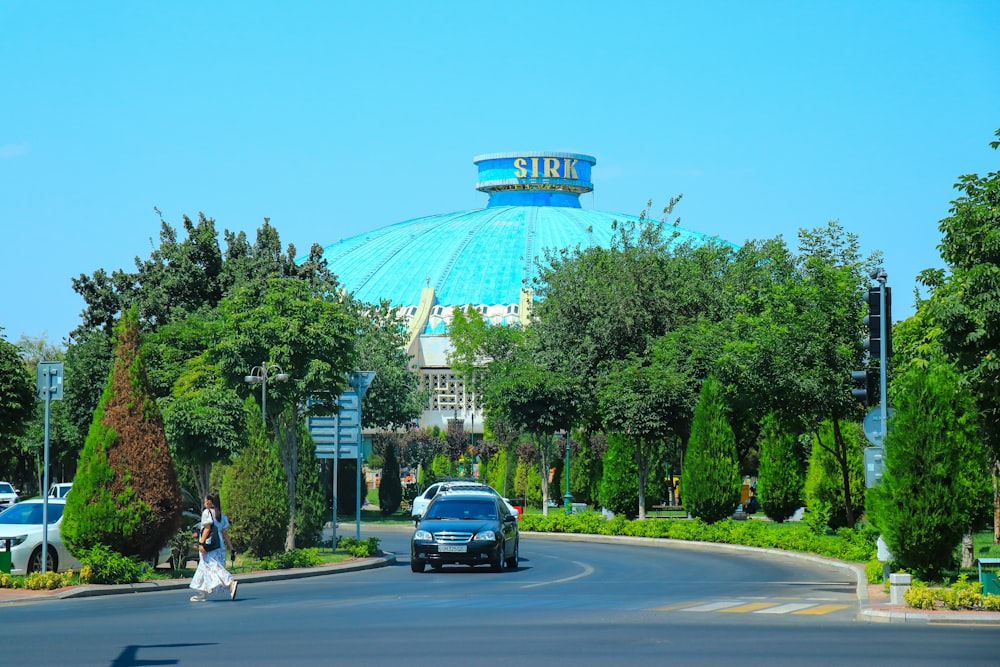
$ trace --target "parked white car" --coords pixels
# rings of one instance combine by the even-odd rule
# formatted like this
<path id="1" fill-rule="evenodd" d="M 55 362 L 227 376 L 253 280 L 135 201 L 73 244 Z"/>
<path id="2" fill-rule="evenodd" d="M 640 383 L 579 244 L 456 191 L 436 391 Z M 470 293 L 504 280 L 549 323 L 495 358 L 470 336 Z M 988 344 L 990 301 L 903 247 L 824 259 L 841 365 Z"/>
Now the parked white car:
<path id="1" fill-rule="evenodd" d="M 13 485 L 5 481 L 0 481 L 0 511 L 19 502 L 19 496 Z"/>
<path id="2" fill-rule="evenodd" d="M 11 574 L 22 575 L 41 570 L 43 534 L 43 501 L 39 499 L 31 499 L 17 504 L 0 513 L 0 550 L 6 550 L 9 539 L 12 565 Z M 65 501 L 61 499 L 48 499 L 48 558 L 45 570 L 53 572 L 70 569 L 79 569 L 82 565 L 69 551 L 61 541 L 60 528 Z"/>
<path id="3" fill-rule="evenodd" d="M 70 481 L 70 483 L 56 483 L 51 485 L 48 494 L 49 498 L 53 498 L 64 499 L 73 485 Z"/>
<path id="4" fill-rule="evenodd" d="M 435 482 L 413 500 L 411 511 L 411 515 L 415 520 L 424 515 L 430 502 L 440 493 L 451 491 L 459 491 L 463 490 L 474 491 L 486 491 L 502 499 L 507 507 L 510 513 L 519 516 L 517 509 L 506 499 L 501 496 L 499 492 L 487 485 L 476 482 L 459 480 Z"/>

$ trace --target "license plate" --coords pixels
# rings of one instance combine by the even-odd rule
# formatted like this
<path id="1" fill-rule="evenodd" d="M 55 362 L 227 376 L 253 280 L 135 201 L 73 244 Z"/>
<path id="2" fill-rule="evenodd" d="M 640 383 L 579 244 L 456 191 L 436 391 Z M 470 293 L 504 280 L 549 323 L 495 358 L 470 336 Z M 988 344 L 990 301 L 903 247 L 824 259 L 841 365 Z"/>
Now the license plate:
<path id="1" fill-rule="evenodd" d="M 438 551 L 442 553 L 467 553 L 467 545 L 458 545 L 446 544 L 438 546 Z"/>

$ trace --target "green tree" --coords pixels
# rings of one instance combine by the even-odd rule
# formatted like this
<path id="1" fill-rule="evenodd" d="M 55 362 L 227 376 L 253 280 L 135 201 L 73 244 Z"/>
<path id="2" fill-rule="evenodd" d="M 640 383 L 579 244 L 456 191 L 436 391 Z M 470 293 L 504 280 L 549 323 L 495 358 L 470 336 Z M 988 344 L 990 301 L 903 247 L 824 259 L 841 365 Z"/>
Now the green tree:
<path id="1" fill-rule="evenodd" d="M 231 524 L 230 535 L 235 550 L 261 556 L 269 556 L 284 550 L 289 514 L 285 476 L 276 448 L 260 422 L 259 414 L 253 401 L 248 398 L 246 402 L 246 416 L 248 423 L 248 443 L 226 469 L 221 494 Z"/>
<path id="2" fill-rule="evenodd" d="M 638 514 L 639 502 L 638 473 L 634 453 L 634 445 L 622 434 L 610 434 L 607 440 L 607 447 L 603 464 L 603 475 L 600 490 L 600 501 L 602 506 L 615 514 L 620 514 L 632 519 Z"/>
<path id="3" fill-rule="evenodd" d="M 380 513 L 384 516 L 389 516 L 399 509 L 402 498 L 402 487 L 400 477 L 400 470 L 394 441 L 387 441 L 383 451 L 383 461 L 381 481 L 378 491 Z"/>
<path id="4" fill-rule="evenodd" d="M 692 423 L 692 431 L 684 461 L 681 483 L 684 506 L 691 515 L 711 523 L 731 517 L 739 502 L 741 479 L 739 474 L 734 433 L 728 422 L 721 382 L 710 376 L 703 384 Z"/>
<path id="5" fill-rule="evenodd" d="M 322 536 L 322 530 L 327 518 L 325 497 L 320 479 L 320 463 L 316 456 L 316 446 L 309 433 L 305 421 L 300 421 L 298 435 L 299 453 L 296 484 L 296 544 L 300 547 L 313 547 L 320 543 Z"/>
<path id="6" fill-rule="evenodd" d="M 978 436 L 975 400 L 970 392 L 961 390 L 959 376 L 948 362 L 934 361 L 925 369 L 912 367 L 894 382 L 895 415 L 885 441 L 885 473 L 881 485 L 869 491 L 870 515 L 885 539 L 897 564 L 920 575 L 935 578 L 954 565 L 955 551 L 965 531 L 988 512 L 990 493 L 986 462 L 987 454 Z"/>
<path id="7" fill-rule="evenodd" d="M 285 472 L 288 492 L 289 520 L 286 542 L 287 550 L 295 548 L 296 484 L 299 454 L 298 437 L 298 419 L 309 414 L 330 414 L 334 410 L 333 399 L 347 387 L 347 375 L 355 366 L 353 342 L 356 322 L 343 298 L 326 290 L 326 285 L 296 278 L 270 278 L 262 292 L 252 287 L 240 288 L 220 304 L 221 328 L 227 334 L 211 352 L 210 360 L 218 365 L 228 385 L 244 396 L 254 393 L 260 397 L 264 387 L 252 387 L 243 380 L 254 367 L 265 366 L 271 369 L 276 365 L 290 376 L 289 381 L 268 381 L 265 419 L 269 431 L 275 439 Z M 314 400 L 324 396 L 330 398 L 325 401 Z"/>
<path id="8" fill-rule="evenodd" d="M 972 388 L 980 413 L 982 436 L 990 452 L 993 482 L 994 542 L 1000 544 L 1000 351 L 1000 310 L 995 305 L 1000 302 L 1000 260 L 996 250 L 1000 243 L 1000 170 L 983 177 L 973 174 L 961 176 L 955 187 L 963 194 L 952 202 L 951 214 L 939 223 L 942 239 L 939 249 L 948 270 L 926 270 L 920 276 L 920 281 L 932 288 L 928 310 L 940 332 L 939 340 L 948 357 L 956 366 L 964 382 Z M 1000 148 L 1000 140 L 990 142 L 992 149 Z M 1000 139 L 1000 128 L 995 134 Z"/>
<path id="9" fill-rule="evenodd" d="M 851 443 L 844 439 L 839 423 L 860 418 L 860 410 L 849 391 L 850 371 L 863 366 L 863 327 L 862 294 L 869 286 L 868 272 L 881 260 L 878 252 L 863 260 L 856 235 L 846 233 L 841 225 L 833 222 L 814 230 L 799 230 L 799 253 L 792 253 L 781 239 L 746 244 L 738 254 L 730 275 L 739 288 L 740 311 L 735 320 L 735 330 L 722 357 L 720 377 L 733 388 L 731 396 L 737 424 L 759 426 L 765 415 L 774 411 L 793 431 L 818 433 L 821 422 L 837 424 L 833 431 L 815 438 L 819 446 L 826 448 L 837 465 L 847 523 L 853 525 L 862 502 L 853 495 L 850 480 Z"/>
<path id="10" fill-rule="evenodd" d="M 802 504 L 804 482 L 801 463 L 798 456 L 795 435 L 781 425 L 776 415 L 772 413 L 765 417 L 761 430 L 761 454 L 757 494 L 763 510 L 771 520 L 781 523 L 791 517 Z"/>
<path id="11" fill-rule="evenodd" d="M 36 406 L 35 381 L 31 376 L 18 348 L 5 340 L 0 326 L 0 422 L 5 426 L 0 431 L 0 453 L 5 461 L 11 461 L 16 457 L 12 449 L 15 445 L 15 438 L 24 433 L 28 426 Z M 6 475 L 13 466 L 8 467 L 10 463 L 0 464 L 0 472 Z"/>
<path id="12" fill-rule="evenodd" d="M 68 495 L 61 528 L 62 537 L 71 550 L 78 551 L 102 544 L 121 554 L 153 559 L 164 544 L 176 534 L 181 522 L 182 498 L 167 444 L 162 421 L 149 387 L 140 353 L 138 313 L 132 308 L 116 328 L 114 367 L 102 396 L 80 459 L 73 492 Z"/>
<path id="13" fill-rule="evenodd" d="M 811 512 L 830 512 L 829 526 L 835 528 L 854 526 L 853 515 L 848 515 L 845 487 L 842 477 L 846 462 L 850 497 L 863 508 L 865 494 L 862 445 L 859 441 L 861 426 L 854 422 L 824 422 L 813 432 L 813 445 L 810 453 L 804 489 L 807 510 Z M 844 451 L 840 454 L 822 443 L 830 443 L 836 440 L 844 443 Z"/>

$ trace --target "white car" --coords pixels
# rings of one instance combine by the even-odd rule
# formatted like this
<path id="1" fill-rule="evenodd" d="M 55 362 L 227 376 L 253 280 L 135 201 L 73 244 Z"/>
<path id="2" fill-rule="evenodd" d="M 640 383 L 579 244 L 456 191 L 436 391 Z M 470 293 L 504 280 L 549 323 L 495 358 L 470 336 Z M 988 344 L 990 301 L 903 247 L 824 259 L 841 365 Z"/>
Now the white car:
<path id="1" fill-rule="evenodd" d="M 0 513 L 0 550 L 7 550 L 9 545 L 11 556 L 11 574 L 22 575 L 41 570 L 43 534 L 43 501 L 39 499 L 32 499 L 17 504 Z M 65 501 L 61 499 L 49 499 L 48 504 L 48 557 L 45 571 L 56 571 L 81 568 L 81 564 L 69 551 L 61 541 L 60 528 Z"/>
<path id="2" fill-rule="evenodd" d="M 17 492 L 11 484 L 5 481 L 0 481 L 0 510 L 5 509 L 19 502 L 19 496 Z"/>
<path id="3" fill-rule="evenodd" d="M 64 499 L 73 485 L 70 481 L 70 483 L 56 483 L 51 485 L 48 494 L 49 498 Z"/>
<path id="4" fill-rule="evenodd" d="M 469 481 L 456 480 L 451 481 L 438 482 L 431 485 L 422 493 L 415 498 L 412 504 L 411 515 L 415 521 L 425 513 L 430 502 L 440 493 L 450 491 L 486 491 L 502 499 L 510 512 L 520 518 L 517 509 L 494 489 L 487 485 Z"/>

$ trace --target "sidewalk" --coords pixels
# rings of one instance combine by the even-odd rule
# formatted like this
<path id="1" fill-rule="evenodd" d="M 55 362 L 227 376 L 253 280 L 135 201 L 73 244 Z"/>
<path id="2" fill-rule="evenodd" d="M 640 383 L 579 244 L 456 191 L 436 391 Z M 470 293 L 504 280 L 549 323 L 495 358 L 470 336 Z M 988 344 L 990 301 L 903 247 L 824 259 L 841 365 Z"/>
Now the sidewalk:
<path id="1" fill-rule="evenodd" d="M 190 578 L 151 581 L 134 584 L 112 585 L 99 585 L 95 584 L 75 586 L 53 590 L 41 591 L 4 588 L 0 589 L 0 606 L 13 605 L 52 599 L 61 599 L 185 589 L 189 588 Z M 260 582 L 319 576 L 378 568 L 395 563 L 396 557 L 392 553 L 381 556 L 354 560 L 330 565 L 315 567 L 262 571 L 234 575 L 242 586 Z"/>

